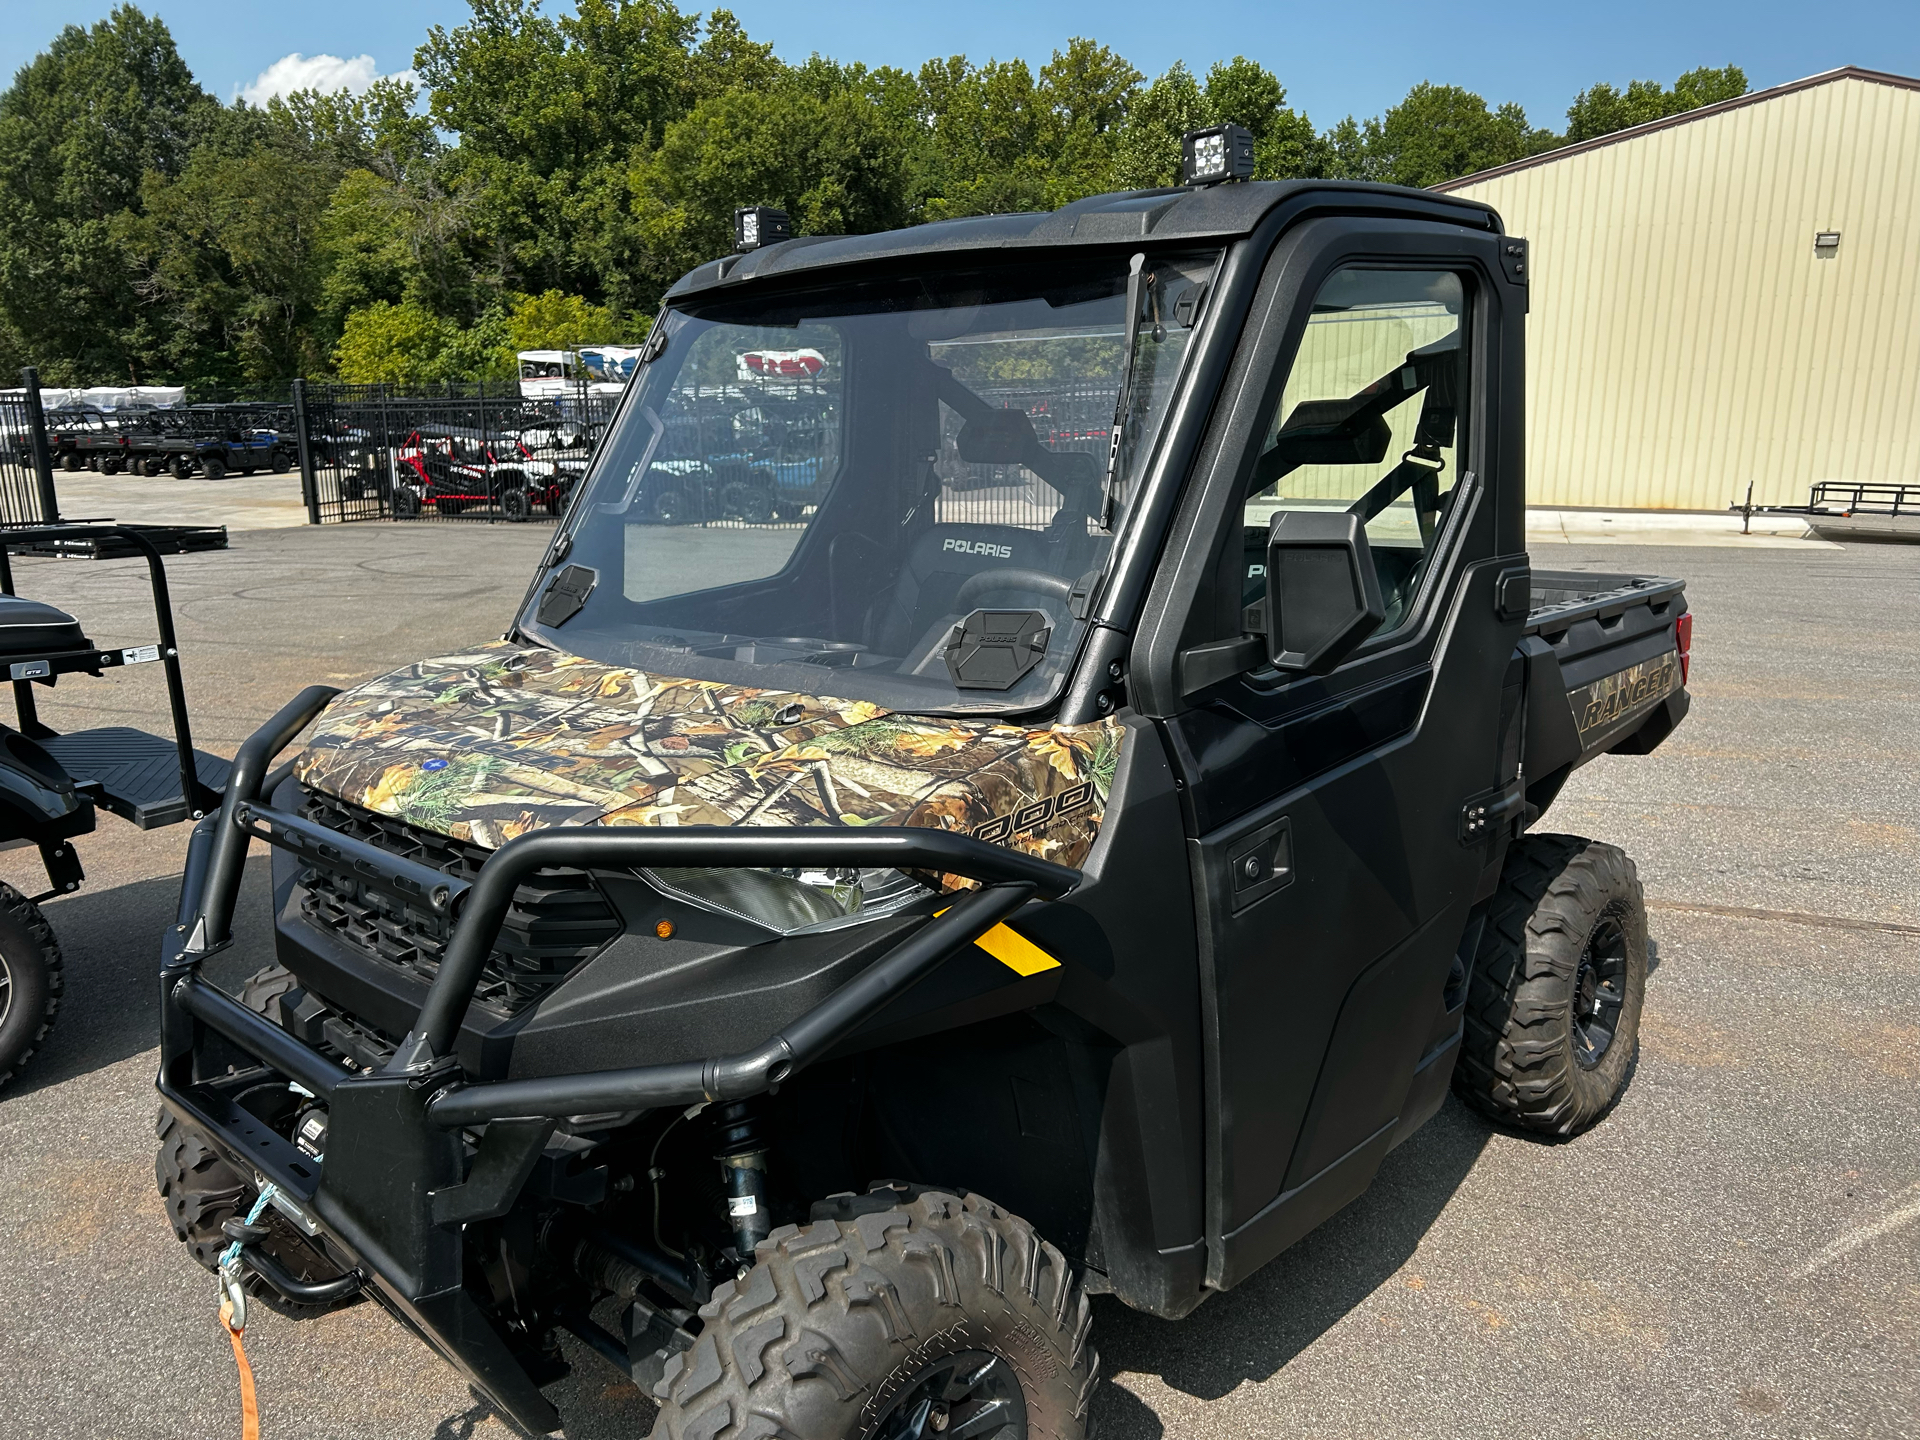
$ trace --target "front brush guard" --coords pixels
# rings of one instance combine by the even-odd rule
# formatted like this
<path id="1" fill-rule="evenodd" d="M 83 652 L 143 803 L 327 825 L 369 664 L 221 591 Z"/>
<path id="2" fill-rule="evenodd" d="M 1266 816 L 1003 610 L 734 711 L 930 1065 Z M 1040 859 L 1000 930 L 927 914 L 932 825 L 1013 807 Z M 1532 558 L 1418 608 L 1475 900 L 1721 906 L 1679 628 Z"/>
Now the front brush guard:
<path id="1" fill-rule="evenodd" d="M 849 830 L 781 828 L 563 829 L 517 837 L 488 858 L 469 888 L 260 802 L 272 760 L 339 692 L 312 686 L 241 746 L 220 813 L 195 827 L 185 870 L 178 921 L 163 946 L 160 1091 L 164 1104 L 257 1185 L 273 1183 L 329 1250 L 369 1279 L 368 1288 L 519 1423 L 539 1432 L 556 1428 L 559 1418 L 463 1285 L 462 1225 L 508 1212 L 559 1118 L 742 1098 L 774 1089 L 1035 896 L 1056 900 L 1080 882 L 1080 872 L 952 832 L 910 827 Z M 740 1054 L 594 1073 L 468 1085 L 451 1049 L 519 882 L 539 868 L 579 868 L 738 866 L 909 868 L 958 875 L 981 883 L 764 1043 Z M 253 837 L 356 871 L 371 883 L 456 914 L 447 951 L 410 1033 L 383 1071 L 361 1074 L 341 1066 L 199 977 L 200 962 L 227 945 L 247 849 Z M 330 1106 L 324 1168 L 236 1102 L 240 1090 L 259 1083 L 261 1067 L 301 1085 Z M 460 1131 L 485 1128 L 472 1157 Z"/>

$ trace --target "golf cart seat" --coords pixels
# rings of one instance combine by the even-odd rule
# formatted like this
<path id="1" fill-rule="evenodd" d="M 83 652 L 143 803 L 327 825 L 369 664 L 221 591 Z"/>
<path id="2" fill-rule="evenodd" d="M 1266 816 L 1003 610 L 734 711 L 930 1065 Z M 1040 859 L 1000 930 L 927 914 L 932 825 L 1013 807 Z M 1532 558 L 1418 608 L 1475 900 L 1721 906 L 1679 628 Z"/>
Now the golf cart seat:
<path id="1" fill-rule="evenodd" d="M 66 612 L 48 604 L 11 595 L 0 595 L 0 656 L 39 655 L 51 651 L 79 650 L 92 648 L 78 621 Z"/>

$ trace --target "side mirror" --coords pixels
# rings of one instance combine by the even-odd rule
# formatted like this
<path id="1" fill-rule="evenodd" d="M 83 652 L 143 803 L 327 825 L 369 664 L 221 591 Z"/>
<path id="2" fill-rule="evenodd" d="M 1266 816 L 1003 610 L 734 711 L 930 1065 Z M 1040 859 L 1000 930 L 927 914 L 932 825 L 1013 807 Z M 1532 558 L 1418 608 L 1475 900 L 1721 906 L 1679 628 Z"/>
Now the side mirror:
<path id="1" fill-rule="evenodd" d="M 1267 639 L 1270 660 L 1279 670 L 1320 675 L 1330 672 L 1384 622 L 1385 610 L 1362 519 L 1346 511 L 1280 511 L 1273 516 L 1268 540 L 1266 585 Z"/>

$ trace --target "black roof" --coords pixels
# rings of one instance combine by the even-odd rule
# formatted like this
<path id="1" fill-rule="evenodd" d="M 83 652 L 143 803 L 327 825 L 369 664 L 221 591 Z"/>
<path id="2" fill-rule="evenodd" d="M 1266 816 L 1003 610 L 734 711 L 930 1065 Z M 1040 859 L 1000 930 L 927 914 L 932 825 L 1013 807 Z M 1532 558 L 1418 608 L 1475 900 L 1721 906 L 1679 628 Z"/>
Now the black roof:
<path id="1" fill-rule="evenodd" d="M 1217 185 L 1205 188 L 1137 191 L 1090 197 L 1053 211 L 971 217 L 864 235 L 800 237 L 698 266 L 668 290 L 670 300 L 751 280 L 800 275 L 812 271 L 923 256 L 1049 248 L 1110 247 L 1143 241 L 1223 241 L 1249 234 L 1277 205 L 1300 198 L 1306 207 L 1351 211 L 1387 211 L 1500 231 L 1500 217 L 1486 204 L 1414 188 L 1338 181 L 1296 180 Z"/>

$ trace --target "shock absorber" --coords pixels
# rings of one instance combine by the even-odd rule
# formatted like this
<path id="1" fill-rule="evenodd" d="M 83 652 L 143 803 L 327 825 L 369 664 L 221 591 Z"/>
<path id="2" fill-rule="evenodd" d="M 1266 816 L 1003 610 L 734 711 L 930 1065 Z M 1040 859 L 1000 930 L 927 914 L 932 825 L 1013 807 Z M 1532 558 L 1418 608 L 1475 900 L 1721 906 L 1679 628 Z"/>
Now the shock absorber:
<path id="1" fill-rule="evenodd" d="M 751 1266 L 755 1245 L 770 1233 L 772 1226 L 767 1204 L 767 1152 L 756 1107 L 749 1101 L 734 1101 L 717 1107 L 714 1122 L 719 1151 L 715 1157 L 722 1167 L 729 1219 L 742 1265 Z"/>

